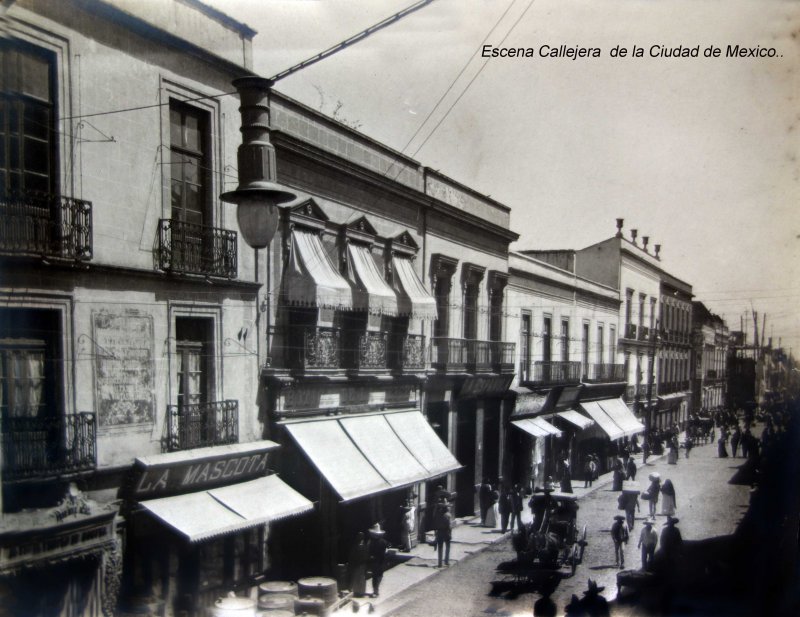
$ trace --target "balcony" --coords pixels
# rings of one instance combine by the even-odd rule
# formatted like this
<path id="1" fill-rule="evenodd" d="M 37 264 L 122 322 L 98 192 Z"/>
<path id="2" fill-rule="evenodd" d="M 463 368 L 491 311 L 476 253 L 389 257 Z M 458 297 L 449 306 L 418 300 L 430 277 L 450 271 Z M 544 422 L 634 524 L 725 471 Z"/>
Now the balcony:
<path id="1" fill-rule="evenodd" d="M 288 328 L 288 338 L 285 355 L 285 362 L 289 368 L 307 372 L 339 370 L 342 366 L 341 357 L 341 337 L 339 328 L 311 326 L 298 326 Z"/>
<path id="2" fill-rule="evenodd" d="M 357 334 L 357 344 L 354 350 L 350 353 L 346 363 L 350 368 L 359 372 L 380 371 L 384 371 L 387 369 L 388 349 L 388 335 L 386 332 L 366 331 Z"/>
<path id="3" fill-rule="evenodd" d="M 467 354 L 466 371 L 474 373 L 491 372 L 491 343 L 488 341 L 472 340 L 467 340 Z"/>
<path id="4" fill-rule="evenodd" d="M 509 374 L 514 372 L 515 351 L 516 345 L 514 342 L 507 342 L 495 341 L 491 343 L 491 351 L 492 355 L 491 359 L 493 372 L 500 373 Z"/>
<path id="5" fill-rule="evenodd" d="M 624 338 L 632 340 L 637 340 L 637 326 L 631 323 L 625 324 Z"/>
<path id="6" fill-rule="evenodd" d="M 650 328 L 646 326 L 640 326 L 638 330 L 638 339 L 642 341 L 646 341 L 650 340 Z"/>
<path id="7" fill-rule="evenodd" d="M 3 481 L 38 479 L 90 471 L 96 467 L 96 415 L 90 411 L 54 417 L 7 417 L 2 419 L 2 443 Z"/>
<path id="8" fill-rule="evenodd" d="M 157 252 L 159 269 L 175 273 L 203 275 L 230 278 L 237 278 L 237 234 L 233 231 L 183 222 L 171 219 L 159 219 L 158 247 Z"/>
<path id="9" fill-rule="evenodd" d="M 638 389 L 638 393 L 640 402 L 647 403 L 647 384 L 644 383 L 637 385 L 627 385 L 624 396 L 626 404 L 635 402 Z M 654 399 L 659 395 L 659 384 L 653 383 L 651 387 L 651 398 Z"/>
<path id="10" fill-rule="evenodd" d="M 590 383 L 600 383 L 621 382 L 626 381 L 625 368 L 624 364 L 613 364 L 602 363 L 598 364 L 593 364 L 589 365 L 586 377 L 586 381 Z"/>
<path id="11" fill-rule="evenodd" d="M 394 336 L 391 347 L 389 357 L 390 368 L 405 372 L 413 372 L 424 371 L 426 367 L 425 344 L 425 337 L 421 335 L 411 334 L 402 334 Z"/>
<path id="12" fill-rule="evenodd" d="M 63 196 L 31 192 L 19 194 L 7 194 L 0 196 L 0 253 L 22 256 L 26 256 L 83 262 L 91 260 L 93 252 L 92 237 L 92 206 L 90 202 Z"/>
<path id="13" fill-rule="evenodd" d="M 223 401 L 176 406 L 171 404 L 167 409 L 168 433 L 166 447 L 166 451 L 174 451 L 228 444 L 238 443 L 238 400 L 225 400 Z"/>
<path id="14" fill-rule="evenodd" d="M 431 343 L 431 364 L 434 369 L 445 372 L 462 372 L 466 371 L 467 359 L 467 341 L 462 339 L 439 337 L 433 337 Z"/>
<path id="15" fill-rule="evenodd" d="M 533 363 L 531 378 L 530 380 L 533 384 L 542 386 L 563 384 L 568 383 L 580 383 L 582 372 L 582 366 L 580 362 L 567 362 L 563 361 L 555 362 L 537 361 Z"/>

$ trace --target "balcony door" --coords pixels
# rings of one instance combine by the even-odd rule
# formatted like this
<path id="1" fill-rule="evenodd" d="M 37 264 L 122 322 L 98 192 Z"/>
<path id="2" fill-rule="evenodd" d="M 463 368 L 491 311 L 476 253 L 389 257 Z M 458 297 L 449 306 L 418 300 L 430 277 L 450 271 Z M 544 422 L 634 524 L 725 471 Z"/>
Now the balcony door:
<path id="1" fill-rule="evenodd" d="M 177 426 L 178 436 L 183 448 L 190 447 L 214 441 L 214 432 L 216 428 L 215 414 L 210 412 L 210 404 L 213 400 L 214 369 L 213 318 L 204 318 L 176 317 Z"/>
<path id="2" fill-rule="evenodd" d="M 531 378 L 529 374 L 530 368 L 530 346 L 531 324 L 531 314 L 527 311 L 523 311 L 521 315 L 520 340 L 520 381 L 527 381 Z"/>

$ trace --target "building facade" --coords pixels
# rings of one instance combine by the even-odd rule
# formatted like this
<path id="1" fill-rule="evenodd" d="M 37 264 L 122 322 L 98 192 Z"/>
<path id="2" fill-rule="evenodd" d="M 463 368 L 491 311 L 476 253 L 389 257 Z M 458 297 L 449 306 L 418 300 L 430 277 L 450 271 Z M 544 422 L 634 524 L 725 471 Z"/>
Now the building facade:
<path id="1" fill-rule="evenodd" d="M 721 316 L 711 313 L 703 303 L 695 301 L 692 305 L 692 336 L 693 346 L 692 369 L 692 407 L 695 412 L 712 413 L 727 408 L 727 370 L 729 338 L 728 328 Z"/>

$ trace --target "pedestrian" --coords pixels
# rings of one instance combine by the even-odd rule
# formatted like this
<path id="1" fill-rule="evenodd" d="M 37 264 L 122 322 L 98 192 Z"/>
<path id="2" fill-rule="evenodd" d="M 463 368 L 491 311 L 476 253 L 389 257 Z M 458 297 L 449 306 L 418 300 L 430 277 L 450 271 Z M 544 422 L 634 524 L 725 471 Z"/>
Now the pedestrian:
<path id="1" fill-rule="evenodd" d="M 493 529 L 497 528 L 500 519 L 499 512 L 499 503 L 500 495 L 497 490 L 492 490 L 490 494 L 490 503 L 485 516 L 485 526 Z"/>
<path id="2" fill-rule="evenodd" d="M 376 522 L 369 530 L 370 539 L 368 548 L 370 565 L 372 574 L 372 597 L 378 597 L 380 586 L 386 566 L 386 553 L 388 546 L 388 542 L 384 539 L 385 533 L 381 528 L 380 524 Z"/>
<path id="3" fill-rule="evenodd" d="M 635 512 L 640 510 L 638 491 L 634 492 L 622 492 L 625 499 L 624 504 L 624 508 L 626 516 L 626 521 L 629 531 L 633 532 L 635 520 Z"/>
<path id="4" fill-rule="evenodd" d="M 687 436 L 684 444 L 685 450 L 685 458 L 688 459 L 690 455 L 690 452 L 694 445 L 694 441 L 692 436 L 688 435 Z"/>
<path id="5" fill-rule="evenodd" d="M 412 543 L 411 539 L 413 530 L 416 523 L 416 508 L 413 503 L 412 499 L 407 499 L 405 504 L 400 507 L 400 550 L 406 552 L 410 552 L 412 548 Z"/>
<path id="6" fill-rule="evenodd" d="M 637 466 L 633 457 L 632 456 L 627 460 L 627 465 L 625 470 L 626 474 L 626 480 L 635 481 L 636 475 L 638 470 Z"/>
<path id="7" fill-rule="evenodd" d="M 522 526 L 521 515 L 523 508 L 523 494 L 521 485 L 515 484 L 510 496 L 511 513 L 510 520 L 510 528 L 513 532 L 516 522 L 516 528 L 520 529 Z"/>
<path id="8" fill-rule="evenodd" d="M 355 543 L 351 549 L 349 556 L 350 589 L 355 597 L 363 597 L 366 593 L 366 574 L 367 564 L 369 560 L 369 549 L 363 532 L 357 532 Z"/>
<path id="9" fill-rule="evenodd" d="M 499 495 L 498 508 L 501 524 L 501 529 L 502 533 L 506 533 L 509 524 L 509 520 L 511 513 L 511 492 L 507 485 L 503 485 Z"/>
<path id="10" fill-rule="evenodd" d="M 629 536 L 629 531 L 624 515 L 616 515 L 610 531 L 615 551 L 615 566 L 624 569 L 624 545 L 628 544 Z"/>
<path id="11" fill-rule="evenodd" d="M 660 547 L 659 551 L 668 566 L 673 567 L 676 565 L 681 555 L 683 544 L 682 536 L 680 531 L 675 525 L 679 522 L 678 518 L 668 516 L 665 527 L 662 529 L 660 537 Z"/>
<path id="12" fill-rule="evenodd" d="M 654 518 L 656 514 L 656 510 L 660 494 L 661 488 L 660 475 L 654 472 L 649 475 L 650 484 L 643 495 L 643 498 L 647 499 L 649 503 L 649 511 L 650 517 Z"/>
<path id="13" fill-rule="evenodd" d="M 481 525 L 485 525 L 488 510 L 491 505 L 491 496 L 493 490 L 488 478 L 484 478 L 483 483 L 478 487 L 479 495 L 479 502 Z"/>
<path id="14" fill-rule="evenodd" d="M 742 451 L 742 458 L 749 458 L 749 448 L 752 441 L 752 436 L 749 425 L 746 426 L 744 431 L 740 438 L 740 443 Z"/>
<path id="15" fill-rule="evenodd" d="M 569 458 L 566 454 L 562 460 L 560 466 L 561 471 L 560 476 L 560 487 L 562 492 L 567 493 L 572 493 L 573 491 L 571 481 L 571 470 Z"/>
<path id="16" fill-rule="evenodd" d="M 717 442 L 718 446 L 718 458 L 727 458 L 728 454 L 726 445 L 728 437 L 726 429 L 724 427 L 720 429 L 720 436 Z"/>
<path id="17" fill-rule="evenodd" d="M 641 532 L 638 545 L 641 549 L 642 571 L 648 571 L 651 569 L 653 559 L 658 540 L 658 534 L 653 530 L 654 519 L 649 518 L 644 521 L 644 526 Z"/>
<path id="18" fill-rule="evenodd" d="M 606 587 L 599 586 L 594 580 L 588 579 L 588 589 L 584 593 L 584 597 L 580 599 L 573 593 L 571 600 L 565 607 L 565 615 L 568 617 L 609 617 L 610 613 L 607 600 L 600 594 Z"/>
<path id="19" fill-rule="evenodd" d="M 596 463 L 594 462 L 593 455 L 589 454 L 586 459 L 584 466 L 584 489 L 592 486 L 594 480 L 594 476 L 596 469 Z"/>
<path id="20" fill-rule="evenodd" d="M 647 460 L 650 454 L 649 438 L 645 437 L 643 441 L 642 451 L 643 457 L 643 465 L 647 465 Z"/>
<path id="21" fill-rule="evenodd" d="M 622 460 L 616 457 L 614 464 L 613 472 L 613 476 L 612 491 L 622 491 L 622 485 L 626 475 L 623 464 Z"/>
<path id="22" fill-rule="evenodd" d="M 732 434 L 730 439 L 731 447 L 731 454 L 733 458 L 737 458 L 737 452 L 741 439 L 741 432 L 738 423 L 737 423 L 736 427 Z"/>
<path id="23" fill-rule="evenodd" d="M 436 537 L 436 546 L 438 558 L 438 567 L 441 568 L 444 559 L 444 565 L 449 567 L 449 559 L 452 534 L 452 518 L 449 511 L 449 506 L 444 505 L 441 509 L 436 521 Z"/>
<path id="24" fill-rule="evenodd" d="M 671 516 L 675 514 L 676 508 L 676 496 L 674 486 L 670 479 L 666 479 L 661 487 L 662 504 L 661 509 L 661 515 Z"/>

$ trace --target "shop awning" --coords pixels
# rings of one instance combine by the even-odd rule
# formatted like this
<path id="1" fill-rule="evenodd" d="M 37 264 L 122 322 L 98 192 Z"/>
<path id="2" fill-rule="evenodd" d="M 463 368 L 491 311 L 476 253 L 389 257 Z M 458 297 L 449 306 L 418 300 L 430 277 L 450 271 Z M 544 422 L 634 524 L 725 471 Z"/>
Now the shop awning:
<path id="1" fill-rule="evenodd" d="M 562 432 L 551 424 L 542 418 L 537 417 L 511 421 L 511 424 L 535 437 L 545 437 L 551 435 L 560 436 Z"/>
<path id="2" fill-rule="evenodd" d="M 628 437 L 642 432 L 646 429 L 630 410 L 621 398 L 616 398 L 612 399 L 605 399 L 597 402 L 606 413 L 624 432 L 624 436 Z"/>
<path id="3" fill-rule="evenodd" d="M 391 485 L 382 477 L 363 455 L 345 432 L 337 420 L 321 420 L 286 425 L 287 430 L 318 471 L 327 481 L 337 494 L 345 501 L 355 499 L 390 489 Z"/>
<path id="4" fill-rule="evenodd" d="M 593 420 L 574 410 L 567 410 L 565 411 L 557 412 L 557 416 L 562 418 L 580 429 L 585 429 L 591 426 L 595 423 Z"/>
<path id="5" fill-rule="evenodd" d="M 385 280 L 373 258 L 368 247 L 363 245 L 348 243 L 347 248 L 348 258 L 347 262 L 348 276 L 355 287 L 353 294 L 353 309 L 367 311 L 372 314 L 397 315 L 398 307 L 397 297 L 395 293 Z"/>
<path id="6" fill-rule="evenodd" d="M 616 424 L 612 419 L 602 408 L 596 400 L 591 402 L 582 402 L 580 406 L 600 427 L 608 436 L 612 440 L 618 439 L 625 436 L 625 431 Z"/>
<path id="7" fill-rule="evenodd" d="M 398 302 L 398 310 L 400 314 L 407 315 L 417 319 L 432 320 L 437 319 L 437 311 L 435 299 L 426 289 L 423 283 L 417 275 L 410 259 L 397 257 L 392 257 L 392 263 L 394 275 L 393 282 Z"/>
<path id="8" fill-rule="evenodd" d="M 214 537 L 233 533 L 312 510 L 314 504 L 285 484 L 278 476 L 273 475 L 221 488 L 150 500 L 142 501 L 140 505 L 192 542 L 196 542 Z"/>
<path id="9" fill-rule="evenodd" d="M 461 468 L 461 466 L 447 447 L 441 440 L 421 413 L 415 411 L 389 414 L 384 417 L 406 447 L 427 471 L 430 477 L 438 476 Z"/>
<path id="10" fill-rule="evenodd" d="M 322 244 L 320 237 L 315 233 L 296 229 L 292 231 L 291 249 L 284 279 L 284 296 L 288 304 L 293 305 L 322 307 L 338 309 L 353 309 L 353 293 L 349 284 L 338 272 L 330 260 Z"/>
<path id="11" fill-rule="evenodd" d="M 461 467 L 418 410 L 402 412 L 348 417 L 316 421 L 288 423 L 284 426 L 312 463 L 343 501 L 349 501 L 388 490 L 399 488 L 436 477 Z"/>

